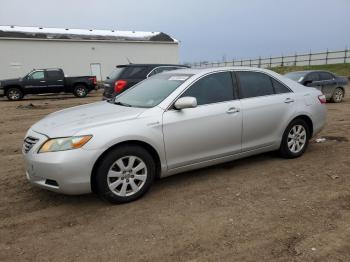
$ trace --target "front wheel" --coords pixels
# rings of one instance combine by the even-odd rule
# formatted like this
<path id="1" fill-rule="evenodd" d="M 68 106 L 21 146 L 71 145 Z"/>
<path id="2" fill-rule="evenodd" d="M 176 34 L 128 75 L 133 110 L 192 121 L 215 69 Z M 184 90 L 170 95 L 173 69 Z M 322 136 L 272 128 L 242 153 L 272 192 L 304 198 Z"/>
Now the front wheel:
<path id="1" fill-rule="evenodd" d="M 88 89 L 83 85 L 79 85 L 77 86 L 76 86 L 73 92 L 73 94 L 77 97 L 82 98 L 86 96 L 87 96 L 88 92 Z"/>
<path id="2" fill-rule="evenodd" d="M 304 120 L 300 119 L 294 119 L 288 126 L 284 132 L 279 152 L 282 157 L 289 158 L 295 158 L 301 156 L 305 151 L 308 145 L 310 137 L 310 132 L 309 128 L 307 124 Z"/>
<path id="3" fill-rule="evenodd" d="M 336 88 L 332 96 L 332 102 L 336 103 L 340 103 L 342 100 L 344 96 L 344 91 L 340 88 Z"/>
<path id="4" fill-rule="evenodd" d="M 10 87 L 6 93 L 6 95 L 8 99 L 8 100 L 13 101 L 17 101 L 22 99 L 23 97 L 23 93 L 19 88 L 15 87 L 11 88 Z"/>
<path id="5" fill-rule="evenodd" d="M 151 186 L 155 178 L 156 170 L 154 161 L 151 155 L 142 147 L 130 145 L 131 146 L 124 146 L 118 147 L 107 153 L 98 166 L 95 181 L 96 191 L 101 198 L 112 203 L 125 203 L 133 201 L 139 198 L 147 192 Z"/>

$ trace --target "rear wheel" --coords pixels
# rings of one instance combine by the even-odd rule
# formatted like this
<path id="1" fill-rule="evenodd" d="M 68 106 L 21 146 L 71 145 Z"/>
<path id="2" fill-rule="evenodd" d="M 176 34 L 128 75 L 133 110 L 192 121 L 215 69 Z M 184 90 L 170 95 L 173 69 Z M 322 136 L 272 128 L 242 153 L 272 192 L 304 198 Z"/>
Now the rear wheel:
<path id="1" fill-rule="evenodd" d="M 6 95 L 8 99 L 8 100 L 15 101 L 21 100 L 23 97 L 23 92 L 18 88 L 16 87 L 12 87 L 14 88 L 9 88 L 7 92 L 6 91 Z"/>
<path id="2" fill-rule="evenodd" d="M 154 160 L 148 151 L 138 146 L 121 146 L 109 152 L 102 160 L 97 168 L 96 179 L 96 191 L 101 198 L 112 203 L 126 203 L 138 199 L 148 191 L 154 181 L 156 172 Z"/>
<path id="3" fill-rule="evenodd" d="M 88 89 L 83 85 L 79 85 L 75 87 L 73 94 L 77 97 L 81 98 L 86 96 L 88 93 Z"/>
<path id="4" fill-rule="evenodd" d="M 344 91 L 340 88 L 336 88 L 332 96 L 332 102 L 336 103 L 340 103 L 342 100 L 344 96 Z"/>
<path id="5" fill-rule="evenodd" d="M 294 119 L 288 126 L 284 132 L 279 152 L 282 157 L 289 158 L 295 158 L 301 156 L 305 151 L 308 145 L 310 137 L 310 132 L 309 128 L 307 124 L 304 120 L 300 119 Z"/>

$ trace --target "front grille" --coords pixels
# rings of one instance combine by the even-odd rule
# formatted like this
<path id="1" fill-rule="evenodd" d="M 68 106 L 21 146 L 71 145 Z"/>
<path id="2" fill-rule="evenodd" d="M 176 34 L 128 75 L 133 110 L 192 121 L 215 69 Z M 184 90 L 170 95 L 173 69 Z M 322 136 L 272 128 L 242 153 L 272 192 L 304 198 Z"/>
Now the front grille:
<path id="1" fill-rule="evenodd" d="M 27 137 L 26 137 L 24 141 L 23 148 L 24 153 L 28 153 L 31 149 L 39 140 L 38 138 L 34 138 L 34 137 L 29 136 Z"/>

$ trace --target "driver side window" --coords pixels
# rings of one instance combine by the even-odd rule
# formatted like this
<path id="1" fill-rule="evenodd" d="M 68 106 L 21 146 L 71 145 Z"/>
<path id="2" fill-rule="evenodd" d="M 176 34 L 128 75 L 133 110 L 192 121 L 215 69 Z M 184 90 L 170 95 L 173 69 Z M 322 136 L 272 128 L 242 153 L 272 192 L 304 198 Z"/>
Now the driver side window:
<path id="1" fill-rule="evenodd" d="M 232 78 L 230 72 L 221 72 L 219 73 L 215 73 L 204 77 L 196 82 L 191 86 L 183 93 L 181 97 L 196 97 L 198 105 L 202 105 L 221 102 L 227 101 L 234 100 L 234 92 Z"/>
<path id="2" fill-rule="evenodd" d="M 28 79 L 39 80 L 43 80 L 45 77 L 44 71 L 36 71 L 29 75 Z"/>

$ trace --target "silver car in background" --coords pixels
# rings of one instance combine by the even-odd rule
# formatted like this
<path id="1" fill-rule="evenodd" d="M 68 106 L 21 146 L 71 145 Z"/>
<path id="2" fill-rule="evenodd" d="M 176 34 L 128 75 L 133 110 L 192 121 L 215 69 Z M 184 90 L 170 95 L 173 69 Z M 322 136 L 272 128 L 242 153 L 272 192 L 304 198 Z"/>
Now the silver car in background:
<path id="1" fill-rule="evenodd" d="M 269 70 L 241 67 L 210 69 L 188 69 L 172 71 L 156 75 L 136 85 L 109 102 L 105 101 L 75 107 L 50 114 L 32 126 L 26 134 L 23 150 L 26 166 L 26 174 L 29 181 L 35 185 L 50 190 L 67 194 L 79 194 L 95 192 L 102 198 L 113 203 L 122 203 L 134 200 L 142 196 L 150 187 L 154 179 L 233 160 L 264 152 L 278 150 L 281 156 L 288 158 L 300 157 L 305 151 L 310 138 L 321 131 L 325 123 L 325 98 L 319 90 L 302 86 L 291 80 Z"/>

